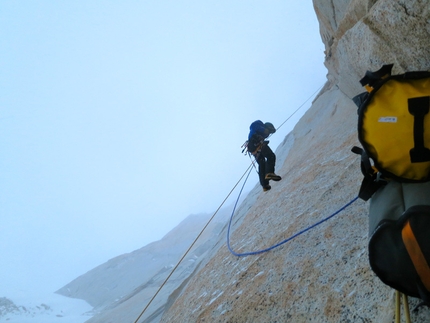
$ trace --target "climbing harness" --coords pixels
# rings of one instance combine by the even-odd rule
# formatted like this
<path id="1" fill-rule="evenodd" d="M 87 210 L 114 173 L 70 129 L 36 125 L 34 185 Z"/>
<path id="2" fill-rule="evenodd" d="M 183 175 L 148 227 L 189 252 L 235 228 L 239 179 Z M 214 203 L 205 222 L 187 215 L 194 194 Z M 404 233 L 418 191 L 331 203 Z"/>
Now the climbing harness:
<path id="1" fill-rule="evenodd" d="M 358 199 L 358 196 L 353 199 L 338 210 L 332 214 L 318 222 L 306 228 L 284 240 L 276 244 L 261 250 L 240 253 L 236 252 L 231 248 L 230 241 L 230 234 L 231 226 L 234 214 L 239 200 L 244 187 L 249 176 L 252 170 L 250 170 L 243 184 L 236 201 L 230 218 L 227 233 L 227 246 L 230 252 L 235 256 L 242 257 L 251 255 L 255 255 L 267 252 L 276 248 L 288 242 L 310 230 L 323 223 L 327 221 L 338 214 L 344 210 Z"/>
<path id="2" fill-rule="evenodd" d="M 165 285 L 191 250 L 192 248 L 214 218 L 221 208 L 225 203 L 232 193 L 242 180 L 245 175 L 248 174 L 247 176 L 248 178 L 253 166 L 256 170 L 256 167 L 254 163 L 251 158 L 251 163 L 243 174 L 234 186 L 220 205 L 211 217 L 187 250 L 177 263 L 170 273 L 146 305 L 134 322 L 137 323 L 149 307 L 161 290 Z M 319 91 L 324 87 L 322 86 L 318 89 L 301 105 L 275 130 L 277 130 L 283 125 L 307 102 Z M 247 142 L 241 147 L 245 149 L 241 152 L 245 151 Z M 237 199 L 235 206 L 236 207 L 238 200 Z M 241 193 L 243 189 L 243 185 L 241 191 Z"/>

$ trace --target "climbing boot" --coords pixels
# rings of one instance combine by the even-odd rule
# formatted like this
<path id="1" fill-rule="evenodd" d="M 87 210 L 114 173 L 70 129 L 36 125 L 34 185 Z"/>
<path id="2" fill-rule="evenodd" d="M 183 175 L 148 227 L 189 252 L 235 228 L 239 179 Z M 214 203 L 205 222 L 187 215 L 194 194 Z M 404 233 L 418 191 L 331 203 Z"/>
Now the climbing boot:
<path id="1" fill-rule="evenodd" d="M 271 189 L 271 186 L 270 185 L 266 185 L 264 186 L 263 187 L 263 191 L 265 192 Z"/>
<path id="2" fill-rule="evenodd" d="M 277 175 L 274 173 L 268 173 L 267 175 L 266 173 L 265 179 L 268 180 L 280 181 L 282 179 L 281 176 Z"/>

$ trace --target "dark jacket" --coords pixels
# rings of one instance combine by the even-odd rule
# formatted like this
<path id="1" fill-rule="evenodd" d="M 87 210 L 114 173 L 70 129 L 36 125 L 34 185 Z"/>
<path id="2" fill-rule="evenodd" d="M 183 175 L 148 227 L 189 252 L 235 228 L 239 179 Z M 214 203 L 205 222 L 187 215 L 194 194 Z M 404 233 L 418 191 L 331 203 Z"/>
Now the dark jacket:
<path id="1" fill-rule="evenodd" d="M 248 138 L 248 151 L 252 153 L 256 152 L 256 151 L 260 146 L 262 143 L 268 136 L 276 131 L 272 124 L 268 123 L 264 124 L 262 121 L 258 120 L 253 122 L 250 126 L 250 132 Z"/>

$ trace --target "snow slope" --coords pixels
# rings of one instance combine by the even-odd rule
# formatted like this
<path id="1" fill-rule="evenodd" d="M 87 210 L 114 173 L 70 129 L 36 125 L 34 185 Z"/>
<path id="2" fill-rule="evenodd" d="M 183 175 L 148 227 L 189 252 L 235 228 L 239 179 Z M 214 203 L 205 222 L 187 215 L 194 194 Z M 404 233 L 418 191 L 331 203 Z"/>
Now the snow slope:
<path id="1" fill-rule="evenodd" d="M 12 296 L 4 297 L 0 297 L 0 322 L 33 323 L 82 323 L 92 317 L 91 312 L 92 308 L 86 301 L 68 298 L 54 293 L 42 295 L 38 293 L 29 293 L 25 291 L 16 291 Z"/>

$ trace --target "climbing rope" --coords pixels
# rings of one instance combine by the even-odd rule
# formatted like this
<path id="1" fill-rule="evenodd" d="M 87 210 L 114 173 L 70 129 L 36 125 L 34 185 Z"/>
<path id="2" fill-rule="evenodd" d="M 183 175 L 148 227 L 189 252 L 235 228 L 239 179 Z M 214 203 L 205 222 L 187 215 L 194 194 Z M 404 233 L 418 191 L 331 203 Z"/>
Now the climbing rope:
<path id="1" fill-rule="evenodd" d="M 218 212 L 238 185 L 249 170 L 252 170 L 252 163 L 241 177 L 234 186 L 220 205 L 214 213 L 206 224 L 198 235 L 184 254 L 180 259 L 167 277 L 150 300 L 143 310 L 134 322 L 135 323 L 137 323 L 142 316 L 153 301 L 167 282 L 187 255 L 200 237 L 206 229 Z"/>
<path id="2" fill-rule="evenodd" d="M 401 321 L 401 303 L 400 299 L 402 299 L 405 318 L 406 323 L 411 323 L 409 307 L 408 300 L 408 296 L 396 290 L 395 295 L 395 323 L 400 323 Z"/>
<path id="3" fill-rule="evenodd" d="M 225 203 L 232 193 L 242 180 L 245 175 L 248 174 L 246 178 L 245 183 L 249 176 L 251 172 L 253 167 L 256 168 L 254 163 L 251 158 L 251 163 L 247 169 L 231 190 L 215 212 L 209 220 L 184 254 L 180 259 L 167 277 L 160 286 L 156 292 L 139 315 L 133 323 L 137 323 L 143 315 L 159 293 L 187 255 L 203 233 L 216 215 L 221 208 Z M 323 85 L 317 90 L 301 105 L 277 128 L 277 130 L 285 124 L 299 109 L 303 107 L 305 103 L 309 101 L 316 93 L 322 89 Z M 237 204 L 244 187 L 243 185 L 238 198 L 235 204 L 234 209 L 236 208 Z M 230 228 L 231 219 L 230 220 L 228 230 L 229 232 Z"/>
<path id="4" fill-rule="evenodd" d="M 341 212 L 356 201 L 359 197 L 358 196 L 353 199 L 338 210 L 327 217 L 295 234 L 288 238 L 274 245 L 261 250 L 248 252 L 240 253 L 235 252 L 231 247 L 230 242 L 230 233 L 232 220 L 239 200 L 244 187 L 252 169 L 248 173 L 248 174 L 243 184 L 236 201 L 230 218 L 227 233 L 227 246 L 230 252 L 234 255 L 240 257 L 259 254 L 267 252 L 276 248 L 288 242 L 310 230 L 323 223 L 327 221 Z"/>
<path id="5" fill-rule="evenodd" d="M 276 130 L 280 129 L 287 121 L 307 103 L 315 94 L 321 90 L 324 85 L 323 85 L 319 88 L 305 101 L 288 117 Z"/>

